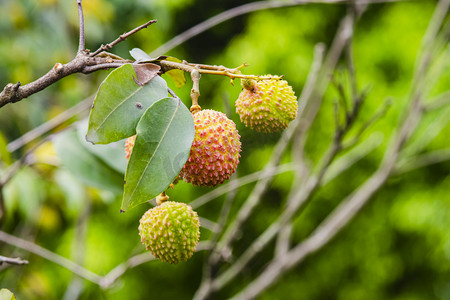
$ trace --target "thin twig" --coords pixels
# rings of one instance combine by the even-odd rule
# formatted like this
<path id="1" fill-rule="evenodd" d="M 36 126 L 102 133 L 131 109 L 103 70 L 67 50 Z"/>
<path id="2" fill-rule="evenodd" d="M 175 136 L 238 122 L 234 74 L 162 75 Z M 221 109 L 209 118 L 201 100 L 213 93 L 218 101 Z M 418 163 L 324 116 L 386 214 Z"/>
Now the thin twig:
<path id="1" fill-rule="evenodd" d="M 391 99 L 387 98 L 384 103 L 381 107 L 376 113 L 359 128 L 358 132 L 354 135 L 350 141 L 345 143 L 345 145 L 343 145 L 343 148 L 346 149 L 353 147 L 361 138 L 362 134 L 372 125 L 386 114 L 391 105 Z"/>
<path id="2" fill-rule="evenodd" d="M 150 20 L 144 24 L 137 27 L 132 30 L 121 35 L 115 40 L 114 41 L 110 43 L 105 45 L 101 45 L 97 50 L 90 54 L 91 58 L 97 55 L 101 52 L 110 50 L 113 47 L 119 43 L 125 40 L 130 36 L 147 27 L 157 22 L 157 20 Z"/>
<path id="3" fill-rule="evenodd" d="M 181 70 L 192 75 L 192 72 L 197 72 L 200 74 L 206 74 L 215 75 L 226 76 L 233 80 L 237 78 L 243 79 L 264 80 L 268 80 L 272 79 L 276 80 L 280 80 L 283 76 L 263 76 L 249 75 L 245 75 L 240 72 L 240 69 L 246 65 L 244 64 L 236 68 L 232 69 L 221 66 L 207 65 L 196 65 L 189 63 L 185 61 L 181 62 L 177 62 L 166 60 L 161 60 L 159 61 L 152 61 L 152 62 L 161 66 L 163 72 L 166 72 L 175 69 Z"/>
<path id="4" fill-rule="evenodd" d="M 433 151 L 417 156 L 408 159 L 400 164 L 398 162 L 394 171 L 394 175 L 398 175 L 402 174 L 421 168 L 434 164 L 435 164 L 450 160 L 450 147 L 445 149 L 441 149 Z"/>
<path id="5" fill-rule="evenodd" d="M 380 146 L 383 140 L 383 135 L 377 132 L 372 134 L 349 152 L 343 155 L 332 163 L 325 174 L 321 185 L 326 185 L 353 165 L 379 146 Z"/>
<path id="6" fill-rule="evenodd" d="M 84 20 L 82 4 L 82 0 L 77 0 L 78 13 L 79 17 L 79 42 L 78 53 L 80 53 L 85 50 L 85 39 Z"/>
<path id="7" fill-rule="evenodd" d="M 26 260 L 22 259 L 18 257 L 17 258 L 13 258 L 2 256 L 0 256 L 0 264 L 1 266 L 4 262 L 5 263 L 13 265 L 22 265 L 30 263 Z"/>
<path id="8" fill-rule="evenodd" d="M 426 104 L 424 104 L 424 110 L 426 111 L 430 111 L 438 109 L 442 107 L 450 104 L 450 90 L 445 92 L 433 98 Z"/>

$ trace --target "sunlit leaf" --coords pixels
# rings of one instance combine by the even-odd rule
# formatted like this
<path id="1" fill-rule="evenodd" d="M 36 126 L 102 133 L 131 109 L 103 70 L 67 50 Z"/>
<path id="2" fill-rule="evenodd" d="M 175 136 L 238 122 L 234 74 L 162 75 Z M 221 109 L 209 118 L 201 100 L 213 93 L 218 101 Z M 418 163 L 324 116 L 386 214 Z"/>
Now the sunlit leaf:
<path id="1" fill-rule="evenodd" d="M 168 57 L 169 56 L 161 55 L 155 58 L 152 58 L 140 48 L 133 48 L 133 49 L 129 51 L 131 56 L 137 61 L 135 62 L 156 62 L 167 59 Z M 178 61 L 180 62 L 182 61 L 175 58 L 172 59 L 176 59 L 177 63 Z"/>
<path id="2" fill-rule="evenodd" d="M 134 48 L 128 52 L 130 53 L 130 54 L 137 62 L 142 61 L 152 60 L 152 59 L 146 52 L 139 48 Z"/>
<path id="3" fill-rule="evenodd" d="M 16 300 L 16 299 L 13 293 L 7 289 L 3 288 L 0 291 L 0 300 Z"/>
<path id="4" fill-rule="evenodd" d="M 155 103 L 148 109 L 139 122 L 136 129 L 137 135 L 134 147 L 128 165 L 125 178 L 124 196 L 122 204 L 121 211 L 125 211 L 137 205 L 153 198 L 163 192 L 176 177 L 186 161 L 189 155 L 190 149 L 195 133 L 194 125 L 192 115 L 183 103 L 179 100 L 172 98 L 166 98 Z"/>
<path id="5" fill-rule="evenodd" d="M 101 85 L 95 98 L 89 119 L 89 129 L 86 138 L 89 142 L 96 143 L 105 144 L 117 141 L 126 138 L 135 134 L 135 128 L 138 122 L 145 110 L 158 100 L 164 98 L 168 95 L 166 82 L 159 76 L 155 76 L 149 83 L 144 85 L 138 84 L 137 77 L 135 70 L 131 64 L 127 64 L 111 72 Z"/>
<path id="6" fill-rule="evenodd" d="M 181 70 L 177 69 L 172 69 L 172 70 L 165 72 L 173 81 L 175 84 L 177 88 L 181 88 L 186 82 L 185 72 Z M 174 62 L 179 62 L 179 63 L 183 62 L 181 60 L 174 57 L 167 57 L 166 60 Z"/>

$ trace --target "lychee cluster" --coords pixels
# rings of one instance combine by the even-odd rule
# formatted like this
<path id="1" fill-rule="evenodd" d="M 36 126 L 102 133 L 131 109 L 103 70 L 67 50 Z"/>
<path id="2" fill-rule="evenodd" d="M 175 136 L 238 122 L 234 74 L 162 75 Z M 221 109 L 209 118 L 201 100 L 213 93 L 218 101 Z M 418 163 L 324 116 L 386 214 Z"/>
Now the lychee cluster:
<path id="1" fill-rule="evenodd" d="M 167 263 L 175 264 L 186 261 L 193 255 L 199 240 L 200 231 L 199 230 L 200 223 L 197 213 L 189 206 L 184 203 L 168 201 L 158 206 L 151 208 L 140 218 L 139 233 L 142 242 L 155 258 Z"/>
<path id="2" fill-rule="evenodd" d="M 287 81 L 278 79 L 258 80 L 245 79 L 241 81 L 243 89 L 235 103 L 236 107 L 236 111 L 239 115 L 241 120 L 246 126 L 259 132 L 267 133 L 272 132 L 276 132 L 284 129 L 288 126 L 290 122 L 296 118 L 298 108 L 297 99 L 291 86 L 288 85 Z M 271 75 L 265 75 L 265 77 L 274 77 Z"/>
<path id="3" fill-rule="evenodd" d="M 230 178 L 235 171 L 239 162 L 241 147 L 240 136 L 234 123 L 224 113 L 207 109 L 202 111 L 193 98 L 193 116 L 195 128 L 195 136 L 191 147 L 189 156 L 178 176 L 176 181 L 181 179 L 194 185 L 203 186 L 215 186 Z M 139 231 L 141 241 L 152 254 L 161 261 L 176 264 L 187 260 L 194 254 L 199 238 L 199 219 L 197 213 L 189 206 L 183 203 L 169 201 L 165 191 L 157 199 L 158 206 L 149 209 L 140 220 Z M 259 132 L 275 132 L 285 129 L 291 121 L 296 118 L 298 106 L 296 97 L 291 87 L 284 80 L 267 75 L 270 79 L 258 80 L 246 79 L 242 81 L 243 90 L 236 102 L 236 111 L 245 125 Z M 135 143 L 136 135 L 126 139 L 125 147 L 126 159 L 130 158 Z"/>
<path id="4" fill-rule="evenodd" d="M 227 118 L 226 114 L 213 110 L 202 110 L 197 112 L 193 115 L 195 127 L 195 136 L 188 159 L 180 173 L 180 177 L 186 181 L 198 186 L 215 186 L 222 183 L 229 178 L 234 173 L 239 162 L 241 146 L 240 137 L 233 121 Z"/>

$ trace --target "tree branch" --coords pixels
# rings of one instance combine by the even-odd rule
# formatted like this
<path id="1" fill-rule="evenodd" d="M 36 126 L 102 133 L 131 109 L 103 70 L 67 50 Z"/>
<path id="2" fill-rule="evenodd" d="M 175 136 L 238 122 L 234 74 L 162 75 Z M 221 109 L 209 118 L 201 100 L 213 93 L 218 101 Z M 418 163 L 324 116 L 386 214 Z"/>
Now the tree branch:
<path id="1" fill-rule="evenodd" d="M 88 74 L 96 71 L 119 67 L 126 63 L 131 63 L 131 60 L 125 60 L 115 55 L 104 52 L 104 49 L 109 49 L 118 43 L 124 40 L 131 35 L 156 22 L 156 20 L 152 20 L 122 35 L 111 43 L 101 47 L 92 54 L 88 54 L 89 51 L 85 51 L 85 44 L 84 21 L 82 8 L 81 4 L 82 0 L 77 0 L 79 16 L 80 28 L 79 47 L 77 55 L 73 60 L 66 64 L 56 63 L 53 68 L 40 78 L 21 87 L 21 81 L 15 84 L 11 83 L 7 84 L 0 94 L 0 108 L 9 103 L 15 103 L 48 87 L 66 76 L 76 73 Z"/>
<path id="2" fill-rule="evenodd" d="M 122 60 L 112 61 L 111 58 L 105 57 L 90 57 L 80 52 L 73 60 L 66 64 L 56 63 L 54 67 L 44 75 L 38 79 L 28 84 L 21 86 L 20 82 L 16 84 L 9 83 L 0 94 L 0 108 L 9 103 L 15 103 L 48 87 L 66 76 L 76 73 L 82 73 L 87 74 L 100 69 L 108 69 L 112 67 L 117 67 L 132 61 L 127 60 Z"/>

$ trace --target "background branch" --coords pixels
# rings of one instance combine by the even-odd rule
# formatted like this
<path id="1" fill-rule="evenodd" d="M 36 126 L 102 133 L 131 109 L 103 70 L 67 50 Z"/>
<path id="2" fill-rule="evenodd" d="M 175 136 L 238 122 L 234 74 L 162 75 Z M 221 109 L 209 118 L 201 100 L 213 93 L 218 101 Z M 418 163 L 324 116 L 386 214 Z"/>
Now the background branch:
<path id="1" fill-rule="evenodd" d="M 431 61 L 431 51 L 433 44 L 428 42 L 433 40 L 443 20 L 442 16 L 446 14 L 450 1 L 441 1 L 438 5 L 428 28 L 427 33 L 423 41 L 424 50 L 417 68 L 412 85 L 412 91 L 409 104 L 410 103 L 405 119 L 397 126 L 397 133 L 391 140 L 387 150 L 384 155 L 380 166 L 368 180 L 350 195 L 319 225 L 309 238 L 299 244 L 285 255 L 278 257 L 271 262 L 258 277 L 241 292 L 231 299 L 252 299 L 273 284 L 287 271 L 302 261 L 310 254 L 315 252 L 320 249 L 330 241 L 357 213 L 386 182 L 394 170 L 396 161 L 402 148 L 413 132 L 421 120 L 423 110 L 421 102 L 424 97 L 424 85 L 418 86 L 413 83 L 422 80 L 426 75 L 426 71 Z"/>
<path id="2" fill-rule="evenodd" d="M 281 1 L 274 0 L 270 1 L 259 1 L 242 5 L 228 10 L 214 16 L 192 27 L 171 39 L 153 51 L 149 54 L 151 57 L 155 57 L 164 54 L 192 38 L 221 23 L 234 18 L 238 16 L 261 10 L 303 5 L 311 3 L 326 3 L 330 4 L 341 3 L 348 3 L 348 0 L 293 0 Z M 377 3 L 401 1 L 403 0 L 360 0 L 359 3 Z"/>
<path id="3" fill-rule="evenodd" d="M 14 236 L 7 233 L 3 231 L 0 231 L 0 241 L 4 242 L 22 249 L 44 258 L 57 264 L 67 269 L 81 277 L 85 279 L 95 283 L 99 283 L 101 276 L 100 276 L 61 256 L 48 250 L 33 243 Z"/>

